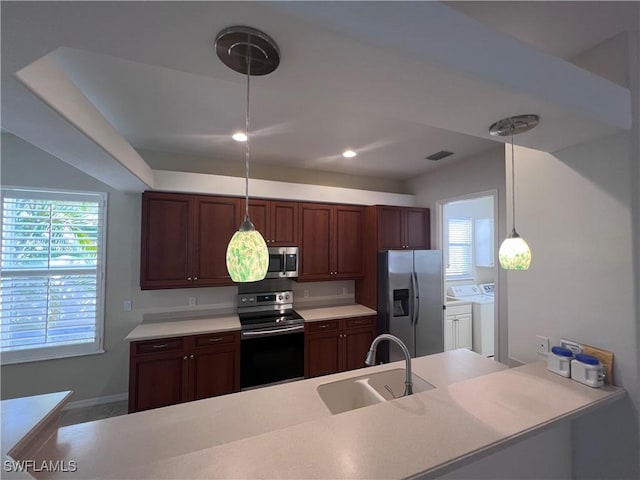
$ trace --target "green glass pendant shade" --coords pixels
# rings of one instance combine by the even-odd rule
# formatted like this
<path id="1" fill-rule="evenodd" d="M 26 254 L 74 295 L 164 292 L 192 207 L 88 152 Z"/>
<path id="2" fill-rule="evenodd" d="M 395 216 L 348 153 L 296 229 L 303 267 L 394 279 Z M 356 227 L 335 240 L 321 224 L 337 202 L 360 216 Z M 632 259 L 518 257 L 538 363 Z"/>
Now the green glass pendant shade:
<path id="1" fill-rule="evenodd" d="M 234 234 L 228 245 L 226 255 L 226 262 L 227 268 L 232 280 L 236 282 L 253 282 L 263 280 L 266 276 L 268 267 L 269 257 L 268 248 L 264 239 L 260 233 L 255 229 L 251 223 L 245 220 L 238 231 Z M 247 222 L 251 228 L 247 228 Z"/>
<path id="2" fill-rule="evenodd" d="M 526 242 L 514 230 L 510 236 L 504 240 L 499 249 L 499 261 L 502 268 L 508 270 L 527 270 L 530 266 L 532 257 L 530 249 Z"/>

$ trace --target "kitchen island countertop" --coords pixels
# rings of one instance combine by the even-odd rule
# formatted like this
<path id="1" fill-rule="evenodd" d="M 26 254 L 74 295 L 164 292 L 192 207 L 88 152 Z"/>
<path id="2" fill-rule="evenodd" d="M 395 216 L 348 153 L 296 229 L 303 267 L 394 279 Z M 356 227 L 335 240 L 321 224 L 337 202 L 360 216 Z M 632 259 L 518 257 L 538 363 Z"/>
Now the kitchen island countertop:
<path id="1" fill-rule="evenodd" d="M 38 452 L 38 459 L 74 459 L 79 463 L 76 478 L 404 478 L 424 474 L 440 474 L 460 464 L 509 445 L 532 432 L 593 408 L 624 397 L 625 391 L 615 387 L 591 388 L 547 371 L 545 362 L 540 362 L 511 369 L 467 350 L 454 350 L 413 360 L 414 373 L 433 384 L 436 389 L 332 416 L 315 390 L 320 384 L 404 366 L 401 362 L 274 386 L 93 422 L 60 428 L 56 436 L 49 438 Z M 63 478 L 51 472 L 41 478 Z"/>

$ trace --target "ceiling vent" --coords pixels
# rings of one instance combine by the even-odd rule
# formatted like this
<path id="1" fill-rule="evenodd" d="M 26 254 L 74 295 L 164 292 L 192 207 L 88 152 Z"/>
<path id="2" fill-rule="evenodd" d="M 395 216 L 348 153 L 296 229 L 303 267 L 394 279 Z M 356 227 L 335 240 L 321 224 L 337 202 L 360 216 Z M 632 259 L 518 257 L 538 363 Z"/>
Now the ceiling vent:
<path id="1" fill-rule="evenodd" d="M 453 152 L 452 152 L 444 150 L 437 152 L 426 157 L 427 160 L 438 161 L 449 156 L 453 154 Z"/>

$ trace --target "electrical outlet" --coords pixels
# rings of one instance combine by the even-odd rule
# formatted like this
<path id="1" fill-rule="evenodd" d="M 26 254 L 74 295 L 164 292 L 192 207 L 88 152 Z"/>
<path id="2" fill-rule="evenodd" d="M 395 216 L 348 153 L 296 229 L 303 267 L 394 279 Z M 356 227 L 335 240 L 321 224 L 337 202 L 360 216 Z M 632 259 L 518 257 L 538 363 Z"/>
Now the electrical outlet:
<path id="1" fill-rule="evenodd" d="M 538 335 L 536 337 L 536 352 L 540 354 L 544 354 L 548 353 L 549 349 L 549 338 L 544 336 Z"/>
<path id="2" fill-rule="evenodd" d="M 579 343 L 566 339 L 561 339 L 561 341 L 560 345 L 565 348 L 569 349 L 575 355 L 581 353 L 582 353 L 583 347 Z"/>
<path id="3" fill-rule="evenodd" d="M 126 312 L 130 312 L 132 309 L 132 301 L 130 300 L 125 300 L 123 303 L 123 310 Z"/>
<path id="4" fill-rule="evenodd" d="M 343 287 L 342 290 L 342 296 L 347 296 L 348 294 L 348 289 L 345 287 Z"/>
<path id="5" fill-rule="evenodd" d="M 196 297 L 189 297 L 188 301 L 188 305 L 191 307 L 195 307 L 197 305 L 197 301 Z"/>
<path id="6" fill-rule="evenodd" d="M 304 298 L 308 298 L 309 296 L 309 290 L 307 289 L 306 288 L 303 292 L 303 296 Z"/>

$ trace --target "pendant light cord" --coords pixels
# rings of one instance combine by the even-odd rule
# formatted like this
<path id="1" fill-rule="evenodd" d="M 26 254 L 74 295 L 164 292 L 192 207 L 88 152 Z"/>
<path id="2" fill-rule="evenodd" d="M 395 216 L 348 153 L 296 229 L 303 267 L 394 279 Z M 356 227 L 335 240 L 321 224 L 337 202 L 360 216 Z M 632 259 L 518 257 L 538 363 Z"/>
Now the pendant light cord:
<path id="1" fill-rule="evenodd" d="M 250 120 L 249 122 L 250 114 L 250 87 L 251 65 L 251 36 L 248 34 L 247 45 L 247 79 L 246 102 L 246 113 L 245 122 L 246 142 L 245 165 L 245 220 L 248 220 L 249 216 L 249 209 L 248 211 L 249 203 L 248 188 L 249 178 L 249 161 L 250 151 L 249 134 Z"/>
<path id="2" fill-rule="evenodd" d="M 511 134 L 511 148 L 512 178 L 512 234 L 516 234 L 515 221 L 515 184 L 514 161 L 514 134 L 515 126 L 513 123 L 510 128 Z"/>

